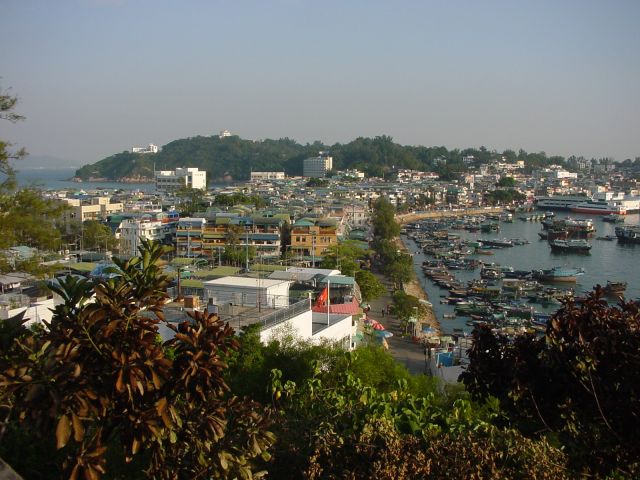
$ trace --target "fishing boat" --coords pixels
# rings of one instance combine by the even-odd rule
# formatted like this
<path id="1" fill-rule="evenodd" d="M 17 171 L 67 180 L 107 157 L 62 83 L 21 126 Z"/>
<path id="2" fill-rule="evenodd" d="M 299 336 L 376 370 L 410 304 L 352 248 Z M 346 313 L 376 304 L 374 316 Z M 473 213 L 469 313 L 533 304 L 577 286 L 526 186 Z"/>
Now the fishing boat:
<path id="1" fill-rule="evenodd" d="M 602 221 L 612 223 L 624 223 L 625 221 L 625 217 L 621 215 L 612 213 L 602 217 Z"/>
<path id="2" fill-rule="evenodd" d="M 513 247 L 513 243 L 512 240 L 508 239 L 499 239 L 495 238 L 497 239 L 479 239 L 478 241 L 484 245 L 486 246 L 497 247 Z"/>
<path id="3" fill-rule="evenodd" d="M 577 282 L 577 277 L 584 274 L 584 269 L 580 268 L 576 269 L 577 268 L 563 267 L 557 266 L 550 269 L 538 270 L 533 272 L 533 277 L 539 280 L 554 282 Z"/>
<path id="4" fill-rule="evenodd" d="M 640 225 L 632 225 L 630 226 L 619 226 L 615 227 L 615 233 L 617 237 L 619 242 L 624 243 L 640 243 Z"/>
<path id="5" fill-rule="evenodd" d="M 557 239 L 553 240 L 550 240 L 549 243 L 553 251 L 568 252 L 583 253 L 587 253 L 591 250 L 592 246 L 590 243 L 583 239 L 570 240 Z"/>
<path id="6" fill-rule="evenodd" d="M 623 281 L 607 281 L 607 285 L 604 288 L 604 292 L 609 295 L 619 295 L 625 292 L 627 286 L 627 282 Z"/>

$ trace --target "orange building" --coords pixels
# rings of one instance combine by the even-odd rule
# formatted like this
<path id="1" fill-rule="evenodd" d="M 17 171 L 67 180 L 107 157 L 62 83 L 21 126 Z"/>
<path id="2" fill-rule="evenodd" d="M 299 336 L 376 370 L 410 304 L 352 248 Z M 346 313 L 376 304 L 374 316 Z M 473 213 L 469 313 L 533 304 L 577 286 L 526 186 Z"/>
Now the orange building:
<path id="1" fill-rule="evenodd" d="M 335 220 L 325 219 L 314 220 L 305 218 L 297 221 L 292 225 L 291 234 L 291 253 L 300 257 L 305 257 L 305 260 L 310 260 L 314 263 L 325 255 L 328 251 L 329 247 L 338 243 L 337 226 Z"/>

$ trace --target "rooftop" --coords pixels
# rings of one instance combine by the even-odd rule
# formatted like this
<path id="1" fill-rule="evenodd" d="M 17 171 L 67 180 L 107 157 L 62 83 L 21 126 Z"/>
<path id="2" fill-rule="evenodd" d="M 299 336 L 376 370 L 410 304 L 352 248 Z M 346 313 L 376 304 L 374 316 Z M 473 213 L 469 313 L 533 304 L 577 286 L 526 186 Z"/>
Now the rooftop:
<path id="1" fill-rule="evenodd" d="M 234 276 L 228 276 L 217 279 L 211 280 L 204 282 L 204 287 L 227 286 L 245 288 L 260 288 L 267 289 L 285 283 L 291 283 L 286 281 L 266 278 L 254 278 Z"/>

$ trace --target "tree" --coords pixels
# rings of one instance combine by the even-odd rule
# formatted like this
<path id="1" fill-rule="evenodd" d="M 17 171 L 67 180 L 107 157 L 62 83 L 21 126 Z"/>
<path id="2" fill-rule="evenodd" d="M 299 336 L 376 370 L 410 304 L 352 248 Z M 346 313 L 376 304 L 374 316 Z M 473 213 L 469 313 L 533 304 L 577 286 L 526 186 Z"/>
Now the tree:
<path id="1" fill-rule="evenodd" d="M 354 240 L 346 240 L 335 245 L 331 245 L 323 256 L 323 260 L 320 266 L 323 268 L 339 268 L 344 275 L 355 277 L 360 268 L 360 262 L 367 258 L 367 252 L 363 249 Z"/>
<path id="2" fill-rule="evenodd" d="M 517 184 L 514 178 L 507 176 L 503 176 L 496 184 L 496 186 L 501 187 L 508 187 L 515 188 Z"/>
<path id="3" fill-rule="evenodd" d="M 25 149 L 13 150 L 13 144 L 0 139 L 0 173 L 8 176 L 0 184 L 0 195 L 4 194 L 15 189 L 15 172 L 11 164 L 11 161 L 20 159 L 27 155 Z M 14 123 L 25 118 L 13 111 L 18 102 L 17 97 L 13 96 L 7 91 L 3 91 L 0 86 L 0 119 Z"/>
<path id="4" fill-rule="evenodd" d="M 568 454 L 571 465 L 577 470 L 596 476 L 622 476 L 636 479 L 640 473 L 640 315 L 638 303 L 621 301 L 617 306 L 610 306 L 602 297 L 602 289 L 598 287 L 585 300 L 578 303 L 570 299 L 555 313 L 548 324 L 545 337 L 522 336 L 512 341 L 483 327 L 475 330 L 473 346 L 469 352 L 470 365 L 461 378 L 468 390 L 478 399 L 490 396 L 498 398 L 509 417 L 526 435 L 540 432 L 555 436 Z"/>
<path id="5" fill-rule="evenodd" d="M 395 220 L 395 208 L 384 197 L 380 197 L 374 202 L 373 209 L 372 220 L 374 237 L 378 240 L 389 240 L 398 236 L 400 232 L 400 226 Z"/>
<path id="6" fill-rule="evenodd" d="M 274 423 L 278 440 L 274 447 L 269 473 L 275 478 L 396 478 L 400 479 L 423 478 L 563 478 L 566 474 L 564 454 L 543 440 L 528 440 L 515 431 L 498 429 L 491 424 L 496 415 L 495 405 L 482 407 L 460 398 L 443 401 L 433 393 L 414 395 L 409 389 L 406 380 L 400 378 L 394 384 L 377 375 L 369 381 L 359 378 L 353 371 L 370 372 L 354 365 L 365 355 L 363 365 L 374 366 L 392 378 L 397 375 L 392 364 L 380 368 L 380 349 L 367 349 L 346 354 L 344 367 L 326 371 L 321 364 L 316 364 L 312 377 L 302 382 L 285 381 L 277 370 L 271 372 L 271 387 L 272 401 L 279 411 L 278 421 Z M 380 389 L 370 384 L 382 380 Z"/>
<path id="7" fill-rule="evenodd" d="M 185 216 L 189 216 L 199 211 L 202 206 L 204 191 L 200 189 L 196 189 L 189 187 L 183 187 L 175 192 L 175 196 L 180 199 L 180 205 L 181 215 Z"/>
<path id="8" fill-rule="evenodd" d="M 367 270 L 361 270 L 356 273 L 355 278 L 358 285 L 361 291 L 363 299 L 368 301 L 380 297 L 386 293 L 386 289 L 382 283 L 377 278 L 374 274 Z"/>
<path id="9" fill-rule="evenodd" d="M 249 240 L 244 238 L 247 234 L 241 226 L 235 225 L 230 225 L 227 231 L 223 256 L 224 260 L 229 264 L 239 266 L 252 261 L 256 254 L 256 247 L 252 246 L 242 245 L 242 240 L 248 241 Z"/>
<path id="10" fill-rule="evenodd" d="M 214 315 L 197 313 L 177 326 L 163 321 L 163 305 L 167 299 L 168 278 L 160 271 L 161 257 L 168 248 L 144 241 L 140 255 L 125 262 L 115 260 L 118 274 L 115 278 L 96 282 L 68 277 L 52 288 L 64 301 L 55 308 L 53 318 L 47 328 L 19 339 L 2 359 L 0 382 L 3 405 L 11 405 L 10 424 L 21 428 L 9 430 L 55 442 L 54 455 L 42 458 L 40 464 L 20 466 L 41 472 L 52 464 L 71 478 L 98 478 L 105 473 L 137 478 L 144 474 L 151 478 L 252 478 L 256 458 L 265 454 L 274 437 L 267 431 L 268 417 L 260 413 L 257 404 L 233 397 L 223 377 L 227 368 L 226 359 L 237 347 L 233 330 Z M 176 333 L 172 339 L 163 342 L 157 335 L 161 323 Z M 33 471 L 22 471 L 28 479 L 35 476 Z M 114 471 L 116 465 L 122 466 L 122 472 Z M 12 438 L 2 443 L 11 447 Z"/>
<path id="11" fill-rule="evenodd" d="M 0 249 L 18 245 L 25 245 L 39 249 L 49 250 L 59 248 L 61 243 L 61 237 L 57 227 L 62 214 L 68 208 L 60 202 L 43 198 L 39 191 L 31 189 L 17 189 L 15 178 L 15 171 L 11 163 L 27 155 L 24 149 L 14 150 L 12 143 L 0 140 L 0 174 L 7 176 L 0 184 L 0 245 Z M 17 98 L 0 89 L 0 119 L 14 122 L 24 119 L 13 111 L 17 103 Z M 28 268 L 30 272 L 37 273 L 38 268 L 37 262 L 27 262 L 23 266 Z M 10 263 L 4 258 L 0 258 L 0 269 L 7 270 Z"/>
<path id="12" fill-rule="evenodd" d="M 97 249 L 104 248 L 105 251 L 113 249 L 117 243 L 117 242 L 110 228 L 98 221 L 92 220 L 84 221 L 83 230 L 83 235 L 84 247 L 88 249 Z"/>

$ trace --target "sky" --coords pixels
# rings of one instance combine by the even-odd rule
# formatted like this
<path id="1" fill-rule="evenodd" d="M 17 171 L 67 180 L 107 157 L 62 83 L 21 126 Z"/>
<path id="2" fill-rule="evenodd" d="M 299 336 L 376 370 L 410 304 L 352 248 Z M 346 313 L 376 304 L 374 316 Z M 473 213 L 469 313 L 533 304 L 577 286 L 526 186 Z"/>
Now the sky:
<path id="1" fill-rule="evenodd" d="M 405 1 L 293 0 L 0 0 L 0 87 L 19 97 L 17 111 L 27 118 L 18 124 L 0 123 L 0 138 L 25 147 L 33 155 L 52 155 L 73 165 L 92 163 L 114 153 L 150 143 L 162 145 L 179 138 L 217 134 L 224 128 L 248 140 L 289 137 L 303 143 L 319 140 L 327 144 L 348 142 L 360 136 L 391 135 L 398 144 L 460 148 L 484 146 L 501 151 L 510 148 L 567 156 L 634 158 L 640 155 L 640 0 L 508 0 Z"/>

